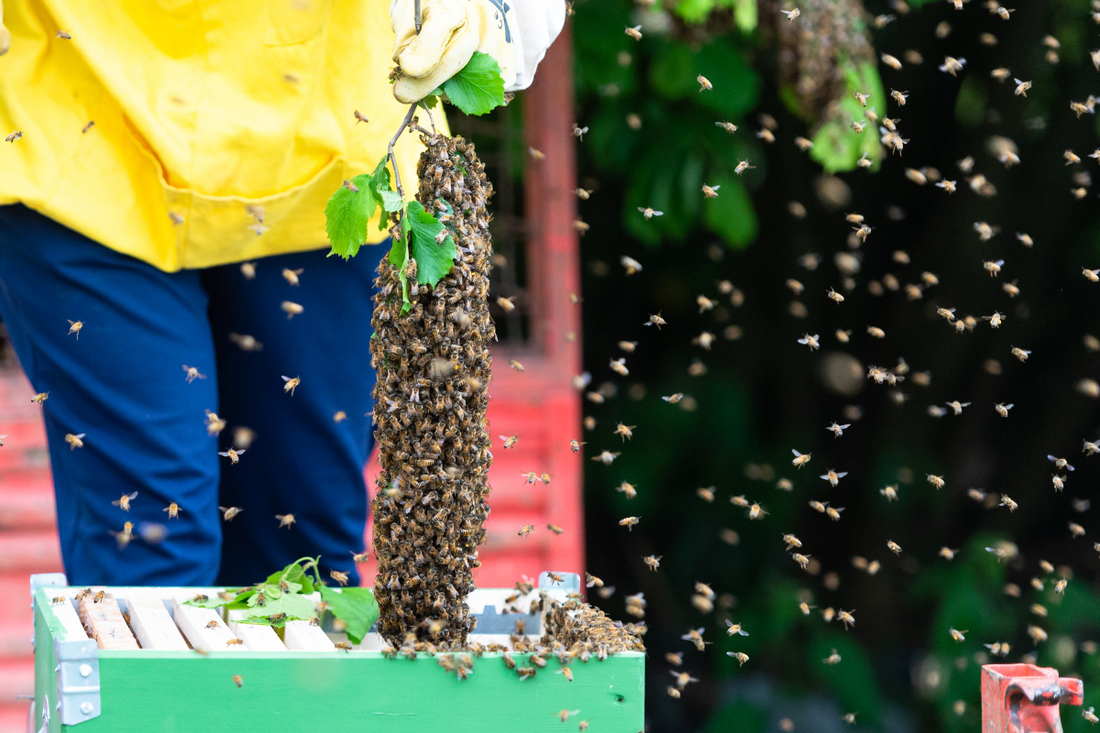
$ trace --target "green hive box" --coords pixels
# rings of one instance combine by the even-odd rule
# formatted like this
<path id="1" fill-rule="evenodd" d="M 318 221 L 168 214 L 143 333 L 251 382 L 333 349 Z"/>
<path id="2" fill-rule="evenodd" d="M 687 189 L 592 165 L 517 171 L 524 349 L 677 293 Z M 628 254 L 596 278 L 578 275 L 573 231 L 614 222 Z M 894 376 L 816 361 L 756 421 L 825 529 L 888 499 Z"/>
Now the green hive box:
<path id="1" fill-rule="evenodd" d="M 475 660 L 473 671 L 465 681 L 443 670 L 437 657 L 421 654 L 414 660 L 386 658 L 380 651 L 216 651 L 102 650 L 73 621 L 73 599 L 80 588 L 65 587 L 64 575 L 32 577 L 35 624 L 35 685 L 34 732 L 76 731 L 80 733 L 258 731 L 431 731 L 493 733 L 573 730 L 584 720 L 593 732 L 639 733 L 644 727 L 644 653 L 617 653 L 604 661 L 572 662 L 573 682 L 556 673 L 562 666 L 551 656 L 533 679 L 521 680 L 507 668 L 499 653 L 487 653 Z M 217 589 L 141 589 L 142 594 L 174 598 Z M 139 589 L 106 589 L 121 599 Z M 512 653 L 519 666 L 526 666 L 526 655 Z M 561 710 L 573 712 L 565 726 L 560 717 Z"/>

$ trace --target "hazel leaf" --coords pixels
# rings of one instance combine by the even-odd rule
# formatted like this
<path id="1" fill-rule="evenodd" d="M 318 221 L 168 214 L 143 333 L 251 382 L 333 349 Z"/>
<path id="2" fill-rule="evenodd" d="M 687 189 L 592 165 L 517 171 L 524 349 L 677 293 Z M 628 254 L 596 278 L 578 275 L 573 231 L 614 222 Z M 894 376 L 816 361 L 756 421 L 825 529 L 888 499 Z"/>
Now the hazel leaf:
<path id="1" fill-rule="evenodd" d="M 409 255 L 417 262 L 417 280 L 420 284 L 434 286 L 451 271 L 457 252 L 453 236 L 448 231 L 440 242 L 440 238 L 446 230 L 444 226 L 418 202 L 414 201 L 408 204 L 405 220 L 405 230 L 409 239 Z"/>
<path id="2" fill-rule="evenodd" d="M 491 55 L 476 51 L 464 68 L 444 83 L 442 88 L 450 102 L 469 115 L 482 115 L 504 104 L 504 84 L 499 64 Z"/>

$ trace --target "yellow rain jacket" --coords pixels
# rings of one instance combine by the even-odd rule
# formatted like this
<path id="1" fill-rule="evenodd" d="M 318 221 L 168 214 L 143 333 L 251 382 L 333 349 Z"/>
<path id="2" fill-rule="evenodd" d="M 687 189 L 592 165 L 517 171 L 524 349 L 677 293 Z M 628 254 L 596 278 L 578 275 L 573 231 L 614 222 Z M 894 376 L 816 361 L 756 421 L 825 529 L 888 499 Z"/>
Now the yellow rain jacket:
<path id="1" fill-rule="evenodd" d="M 0 58 L 0 138 L 18 129 L 24 136 L 12 144 L 0 142 L 0 204 L 21 203 L 110 248 L 169 271 L 212 266 L 328 246 L 323 209 L 329 196 L 348 178 L 374 169 L 408 109 L 394 100 L 388 78 L 393 43 L 388 0 L 4 0 L 3 22 L 13 35 L 10 52 Z M 396 149 L 402 180 L 410 191 L 421 145 L 406 134 Z M 377 243 L 387 235 L 371 224 L 367 242 Z M 356 109 L 370 120 L 358 123 Z"/>

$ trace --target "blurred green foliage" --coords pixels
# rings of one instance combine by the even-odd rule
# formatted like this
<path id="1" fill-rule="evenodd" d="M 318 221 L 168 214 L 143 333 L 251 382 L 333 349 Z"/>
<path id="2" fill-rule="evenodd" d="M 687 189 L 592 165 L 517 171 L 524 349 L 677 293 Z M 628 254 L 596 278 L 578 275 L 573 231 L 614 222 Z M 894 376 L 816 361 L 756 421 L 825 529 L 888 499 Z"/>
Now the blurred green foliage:
<path id="1" fill-rule="evenodd" d="M 1070 502 L 1090 498 L 1100 475 L 1100 459 L 1080 457 L 1081 439 L 1100 436 L 1096 404 L 1076 391 L 1079 378 L 1100 378 L 1100 359 L 1081 345 L 1084 332 L 1100 333 L 1100 303 L 1079 268 L 1100 258 L 1100 224 L 1093 191 L 1081 202 L 1067 192 L 1085 166 L 1063 167 L 1062 150 L 1096 147 L 1097 121 L 1075 117 L 1066 102 L 1093 93 L 1087 0 L 1027 5 L 1005 23 L 972 1 L 959 13 L 948 3 L 909 2 L 908 16 L 882 1 L 867 10 L 898 17 L 872 32 L 876 54 L 919 50 L 925 63 L 844 69 L 840 116 L 820 127 L 800 113 L 778 72 L 772 5 L 694 0 L 645 8 L 628 0 L 589 0 L 575 5 L 577 120 L 592 130 L 578 146 L 579 185 L 595 191 L 579 212 L 591 228 L 582 241 L 585 362 L 606 402 L 584 405 L 595 423 L 585 452 L 623 451 L 612 466 L 585 461 L 588 569 L 619 589 L 601 605 L 622 619 L 622 595 L 645 592 L 650 655 L 647 706 L 652 730 L 774 732 L 786 717 L 801 731 L 847 731 L 840 715 L 855 712 L 857 730 L 960 732 L 980 729 L 979 678 L 995 641 L 1012 645 L 1007 661 L 1030 659 L 1084 679 L 1086 708 L 1100 694 L 1100 600 L 1095 509 L 1079 513 Z M 827 355 L 852 355 L 860 368 L 905 362 L 933 375 L 929 388 L 903 381 L 896 390 L 866 382 L 849 395 L 830 388 L 821 368 Z M 854 91 L 868 92 L 879 116 L 901 117 L 905 156 L 882 155 L 875 124 L 858 137 L 848 123 L 863 116 Z M 958 335 L 934 313 L 940 305 L 968 314 L 1007 313 L 1005 326 Z M 701 678 L 673 700 L 665 652 L 684 652 L 684 668 Z M 842 288 L 836 255 L 852 254 L 860 265 L 842 306 L 825 300 L 827 288 Z M 986 152 L 992 134 L 1015 140 L 1023 163 L 1008 171 Z M 993 198 L 974 194 L 955 162 L 969 155 L 998 192 Z M 1052 491 L 1047 453 L 1067 456 L 1078 465 L 1063 494 Z M 905 178 L 907 168 L 934 168 L 959 186 L 954 196 Z M 779 538 L 792 531 L 821 568 L 813 576 L 798 569 Z M 1000 65 L 1036 82 L 1026 100 L 988 77 Z M 606 368 L 620 339 L 638 341 L 625 380 Z M 862 212 L 875 229 L 865 245 L 853 247 L 843 213 Z M 703 614 L 690 600 L 697 580 L 719 593 L 716 610 Z M 932 418 L 926 407 L 955 399 L 974 402 L 960 417 Z M 756 137 L 758 111 L 777 119 L 776 144 L 767 146 Z M 941 281 L 913 302 L 903 292 L 927 270 Z M 837 523 L 807 508 L 811 498 L 846 509 Z M 818 194 L 833 170 L 847 199 L 829 202 Z M 825 608 L 854 610 L 855 627 L 824 622 Z M 769 514 L 754 522 L 729 497 L 759 501 Z M 969 61 L 957 79 L 936 70 L 947 54 Z M 1077 708 L 1062 709 L 1066 732 L 1090 729 Z M 1001 230 L 991 243 L 978 243 L 973 222 L 986 220 Z M 700 654 L 680 636 L 701 625 L 709 647 Z M 1042 38 L 1049 33 L 1062 41 L 1059 64 L 1048 62 Z M 641 261 L 644 271 L 627 277 L 617 263 L 624 253 Z M 985 548 L 1014 541 L 1020 555 L 1002 560 Z M 833 467 L 850 474 L 833 489 L 816 476 Z M 625 446 L 611 434 L 617 421 L 638 426 Z M 980 261 L 1005 258 L 1001 279 L 989 279 Z M 801 472 L 789 464 L 792 447 L 814 455 Z M 901 110 L 884 96 L 891 87 L 912 94 Z M 811 353 L 795 339 L 821 333 L 822 351 Z M 852 565 L 856 556 L 882 563 L 874 576 Z M 824 429 L 834 420 L 854 423 L 838 440 Z M 1009 356 L 1013 344 L 1034 350 L 1026 365 Z M 989 508 L 967 497 L 970 486 L 995 498 Z M 751 636 L 726 636 L 725 619 L 741 623 Z M 659 332 L 641 323 L 659 311 L 669 323 Z M 613 489 L 624 479 L 639 487 L 632 501 Z M 995 504 L 1001 492 L 1021 503 L 1013 514 Z M 630 534 L 616 526 L 628 514 L 643 518 Z M 1016 403 L 1007 421 L 992 411 L 995 402 Z M 702 199 L 701 184 L 721 185 L 718 199 Z M 924 480 L 926 472 L 948 477 L 939 492 Z M 660 571 L 650 572 L 640 558 L 662 554 Z M 863 151 L 879 163 L 867 170 L 853 168 Z M 713 505 L 695 495 L 705 486 L 718 487 Z M 1036 646 L 1027 635 L 1032 624 L 1050 637 Z M 744 302 L 719 291 L 719 281 L 733 283 Z M 793 145 L 795 136 L 813 137 L 809 155 Z M 621 31 L 641 23 L 644 37 L 636 43 Z M 746 158 L 757 168 L 737 177 L 731 169 Z M 1000 287 L 1015 280 L 1023 293 L 1013 300 Z M 741 127 L 732 137 L 713 124 L 721 119 Z M 1082 523 L 1087 537 L 1073 539 L 1066 522 Z M 896 484 L 899 500 L 889 503 L 878 490 Z M 799 265 L 809 252 L 821 255 L 816 270 Z M 865 337 L 868 324 L 885 329 L 886 340 Z M 719 304 L 708 312 L 695 304 L 700 293 Z M 689 396 L 677 406 L 659 399 L 678 391 Z M 1029 232 L 1035 248 L 1020 246 L 1013 233 Z M 697 90 L 699 73 L 715 84 L 712 93 Z M 696 339 L 702 331 L 718 337 L 708 350 Z M 847 345 L 833 338 L 837 328 L 853 331 Z M 784 283 L 790 277 L 806 287 L 799 297 Z M 1063 572 L 1070 579 L 1064 595 L 1053 590 Z M 952 562 L 937 555 L 944 546 L 960 551 Z M 666 212 L 645 221 L 637 206 Z M 1039 570 L 1040 558 L 1057 566 L 1054 575 Z M 899 557 L 886 550 L 887 539 L 903 546 Z M 996 33 L 996 46 L 981 42 L 981 33 Z M 744 666 L 725 653 L 748 653 Z M 824 664 L 835 648 L 841 663 Z"/>

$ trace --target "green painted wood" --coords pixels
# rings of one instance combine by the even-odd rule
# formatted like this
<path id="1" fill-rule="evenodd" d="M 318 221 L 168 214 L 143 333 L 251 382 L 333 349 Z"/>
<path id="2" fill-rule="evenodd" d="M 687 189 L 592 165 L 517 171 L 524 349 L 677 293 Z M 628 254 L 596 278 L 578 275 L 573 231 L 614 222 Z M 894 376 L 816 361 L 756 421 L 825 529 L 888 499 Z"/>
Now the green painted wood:
<path id="1" fill-rule="evenodd" d="M 379 652 L 213 652 L 99 651 L 102 716 L 62 730 L 72 733 L 125 733 L 129 732 L 202 733 L 225 730 L 262 732 L 316 730 L 363 730 L 372 733 L 407 733 L 411 731 L 445 731 L 449 733 L 526 733 L 570 731 L 580 720 L 588 720 L 592 732 L 638 733 L 644 726 L 644 654 L 633 652 L 571 665 L 575 681 L 568 682 L 553 659 L 533 679 L 522 681 L 506 667 L 499 654 L 487 654 L 477 660 L 469 679 L 461 681 L 438 666 L 438 657 L 418 656 L 417 660 L 387 659 Z M 52 627 L 48 599 L 41 594 L 36 605 L 36 713 L 40 722 L 43 694 L 49 694 L 51 708 L 56 701 Z M 557 715 L 564 709 L 580 711 L 564 727 Z M 62 733 L 57 716 L 51 711 L 51 733 Z M 232 680 L 237 673 L 244 679 L 241 689 Z M 522 663 L 524 655 L 512 655 Z"/>

